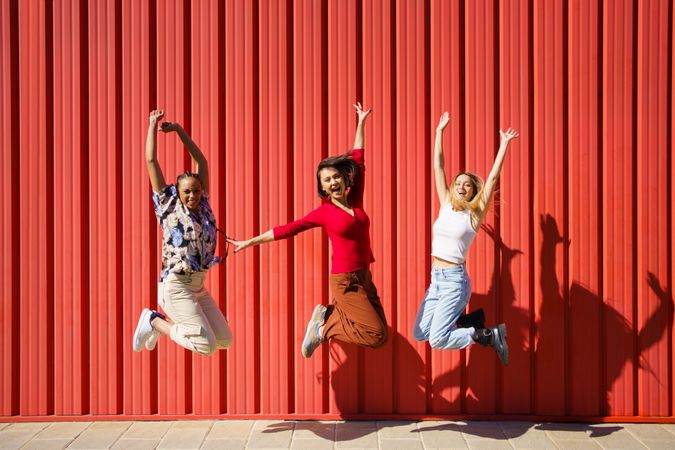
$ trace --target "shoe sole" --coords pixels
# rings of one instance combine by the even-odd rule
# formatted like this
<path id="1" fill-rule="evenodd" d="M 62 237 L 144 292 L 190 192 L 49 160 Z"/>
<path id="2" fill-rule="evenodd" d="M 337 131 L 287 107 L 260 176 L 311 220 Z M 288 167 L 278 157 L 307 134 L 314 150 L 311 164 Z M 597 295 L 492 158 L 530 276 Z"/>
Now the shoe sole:
<path id="1" fill-rule="evenodd" d="M 144 321 L 149 321 L 150 316 L 151 312 L 148 308 L 144 308 L 139 318 L 133 337 L 132 345 L 135 352 L 141 352 L 146 342 L 141 342 L 137 348 L 135 344 L 137 339 L 136 338 L 140 331 Z"/>
<path id="2" fill-rule="evenodd" d="M 313 353 L 317 347 L 316 347 L 310 351 L 306 352 L 305 349 L 305 344 L 310 338 L 310 334 L 312 333 L 312 329 L 315 322 L 319 320 L 321 316 L 321 314 L 324 309 L 323 305 L 317 305 L 314 310 L 310 319 L 307 326 L 305 335 L 303 341 L 301 350 L 303 357 L 307 358 L 311 357 Z"/>
<path id="3" fill-rule="evenodd" d="M 505 324 L 500 324 L 496 327 L 499 334 L 499 341 L 502 349 L 502 353 L 498 353 L 501 362 L 504 366 L 508 365 L 509 361 L 509 349 L 508 344 L 506 340 L 507 336 L 507 330 Z"/>

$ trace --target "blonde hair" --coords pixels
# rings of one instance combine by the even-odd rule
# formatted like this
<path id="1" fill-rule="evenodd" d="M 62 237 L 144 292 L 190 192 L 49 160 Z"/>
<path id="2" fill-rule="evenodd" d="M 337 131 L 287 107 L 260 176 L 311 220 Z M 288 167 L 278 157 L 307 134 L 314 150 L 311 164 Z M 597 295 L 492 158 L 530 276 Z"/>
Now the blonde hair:
<path id="1" fill-rule="evenodd" d="M 450 190 L 451 197 L 450 200 L 452 207 L 456 210 L 460 210 L 462 209 L 471 211 L 472 214 L 479 215 L 482 213 L 480 206 L 480 202 L 484 187 L 484 183 L 481 177 L 472 172 L 460 172 L 453 178 Z M 473 185 L 474 194 L 469 200 L 463 199 L 458 197 L 454 188 L 457 179 L 464 174 L 469 177 Z"/>

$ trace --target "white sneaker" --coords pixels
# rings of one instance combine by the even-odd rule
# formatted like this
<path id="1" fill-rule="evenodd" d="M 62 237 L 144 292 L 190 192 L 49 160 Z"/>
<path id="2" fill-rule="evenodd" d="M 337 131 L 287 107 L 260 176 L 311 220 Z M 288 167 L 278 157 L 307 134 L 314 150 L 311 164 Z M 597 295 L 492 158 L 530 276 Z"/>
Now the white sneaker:
<path id="1" fill-rule="evenodd" d="M 149 337 L 145 343 L 145 346 L 146 350 L 151 351 L 155 349 L 158 340 L 161 335 L 161 333 L 153 328 L 152 332 Z"/>
<path id="2" fill-rule="evenodd" d="M 150 322 L 150 319 L 153 313 L 148 308 L 144 308 L 140 315 L 139 319 L 133 338 L 133 350 L 136 352 L 140 352 L 146 342 L 150 337 L 154 330 Z"/>
<path id="3" fill-rule="evenodd" d="M 301 349 L 303 357 L 309 358 L 317 348 L 321 345 L 322 339 L 319 332 L 320 327 L 324 325 L 327 308 L 320 304 L 315 307 L 311 318 L 307 326 L 305 336 L 302 345 L 302 349 Z"/>

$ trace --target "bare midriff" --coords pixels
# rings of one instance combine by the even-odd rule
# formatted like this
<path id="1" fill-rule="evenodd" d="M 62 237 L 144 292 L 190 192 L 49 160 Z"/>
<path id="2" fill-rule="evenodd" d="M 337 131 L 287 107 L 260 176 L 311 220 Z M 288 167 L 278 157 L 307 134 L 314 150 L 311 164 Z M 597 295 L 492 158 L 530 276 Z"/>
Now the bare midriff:
<path id="1" fill-rule="evenodd" d="M 434 256 L 432 256 L 432 264 L 433 266 L 443 268 L 456 266 L 461 264 L 450 262 Z"/>

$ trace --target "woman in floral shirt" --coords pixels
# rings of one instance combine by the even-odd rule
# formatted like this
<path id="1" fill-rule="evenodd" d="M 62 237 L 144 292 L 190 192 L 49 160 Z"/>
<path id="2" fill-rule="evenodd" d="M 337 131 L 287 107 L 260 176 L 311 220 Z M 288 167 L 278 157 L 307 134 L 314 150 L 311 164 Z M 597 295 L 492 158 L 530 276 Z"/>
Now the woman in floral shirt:
<path id="1" fill-rule="evenodd" d="M 208 199 L 209 182 L 207 160 L 180 124 L 164 121 L 159 128 L 164 133 L 176 132 L 197 166 L 197 173 L 185 172 L 178 177 L 175 185 L 167 185 L 156 157 L 157 125 L 164 115 L 163 110 L 151 112 L 146 143 L 146 161 L 153 192 L 154 209 L 163 233 L 162 244 L 162 268 L 158 289 L 158 302 L 169 318 L 154 310 L 144 309 L 141 313 L 133 339 L 133 349 L 140 352 L 143 346 L 152 351 L 160 335 L 167 335 L 178 344 L 190 350 L 205 355 L 210 355 L 217 349 L 228 348 L 233 340 L 227 321 L 204 285 L 206 270 L 221 261 L 215 254 L 217 226 Z"/>

